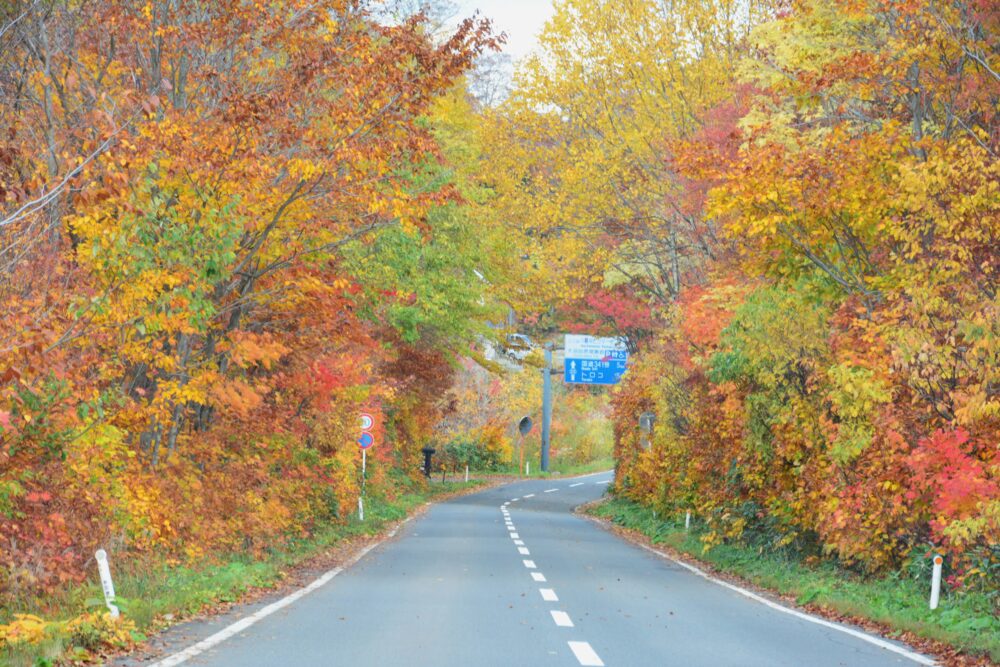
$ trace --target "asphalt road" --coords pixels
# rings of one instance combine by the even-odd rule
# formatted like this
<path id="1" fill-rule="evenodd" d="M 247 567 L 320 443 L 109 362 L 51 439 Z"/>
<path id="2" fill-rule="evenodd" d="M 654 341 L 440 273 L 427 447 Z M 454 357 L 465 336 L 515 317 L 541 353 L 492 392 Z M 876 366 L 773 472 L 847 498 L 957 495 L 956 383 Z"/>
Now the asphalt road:
<path id="1" fill-rule="evenodd" d="M 611 473 L 577 478 L 514 483 L 436 505 L 352 566 L 313 591 L 190 659 L 185 664 L 237 667 L 290 665 L 457 666 L 483 665 L 550 666 L 606 665 L 627 666 L 855 666 L 918 665 L 914 660 L 838 630 L 781 611 L 704 578 L 625 541 L 571 512 L 575 506 L 602 496 Z"/>

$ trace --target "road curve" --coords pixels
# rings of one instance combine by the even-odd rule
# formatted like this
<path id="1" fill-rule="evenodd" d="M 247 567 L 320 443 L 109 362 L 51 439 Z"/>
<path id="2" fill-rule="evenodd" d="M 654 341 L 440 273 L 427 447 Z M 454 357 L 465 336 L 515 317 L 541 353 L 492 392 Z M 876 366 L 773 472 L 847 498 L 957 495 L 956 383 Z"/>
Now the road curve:
<path id="1" fill-rule="evenodd" d="M 918 654 L 890 650 L 843 631 L 788 614 L 715 583 L 625 541 L 571 512 L 574 506 L 601 497 L 612 473 L 602 473 L 585 477 L 513 483 L 435 505 L 426 514 L 402 527 L 397 537 L 378 546 L 352 567 L 278 610 L 230 632 L 232 636 L 204 650 L 189 651 L 183 664 L 218 667 L 296 665 L 343 665 L 465 667 L 470 665 L 565 666 L 817 666 L 876 667 L 930 663 Z M 200 639 L 219 630 L 219 626 L 187 627 L 187 634 Z"/>

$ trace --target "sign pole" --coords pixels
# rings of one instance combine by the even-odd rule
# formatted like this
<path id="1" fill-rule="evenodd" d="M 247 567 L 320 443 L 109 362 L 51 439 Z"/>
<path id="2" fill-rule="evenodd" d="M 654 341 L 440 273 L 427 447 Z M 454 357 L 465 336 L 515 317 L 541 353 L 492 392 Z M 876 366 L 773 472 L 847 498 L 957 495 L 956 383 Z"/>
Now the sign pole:
<path id="1" fill-rule="evenodd" d="M 363 500 L 365 488 L 366 476 L 366 449 L 362 449 L 362 477 L 361 492 L 359 496 L 359 520 L 363 522 L 364 520 L 364 505 Z"/>
<path id="2" fill-rule="evenodd" d="M 362 413 L 359 420 L 361 429 L 361 435 L 357 442 L 362 452 L 362 475 L 361 486 L 358 501 L 358 515 L 360 521 L 364 522 L 364 495 L 366 483 L 366 470 L 367 448 L 373 446 L 375 439 L 371 431 L 375 424 L 373 416 L 367 413 Z"/>
<path id="3" fill-rule="evenodd" d="M 522 471 L 524 470 L 523 461 L 523 446 L 524 436 L 519 434 L 518 448 L 518 452 L 519 462 L 518 468 L 519 476 L 523 477 Z"/>
<path id="4" fill-rule="evenodd" d="M 550 440 L 550 432 L 552 412 L 552 386 L 551 382 L 552 352 L 553 344 L 550 342 L 545 344 L 545 365 L 543 371 L 543 394 L 541 444 L 541 471 L 546 472 L 549 468 Z"/>
<path id="5" fill-rule="evenodd" d="M 519 436 L 518 443 L 518 473 L 520 477 L 525 467 L 523 457 L 523 445 L 525 436 L 529 433 L 533 425 L 531 418 L 528 416 L 524 416 L 518 423 L 517 428 Z"/>

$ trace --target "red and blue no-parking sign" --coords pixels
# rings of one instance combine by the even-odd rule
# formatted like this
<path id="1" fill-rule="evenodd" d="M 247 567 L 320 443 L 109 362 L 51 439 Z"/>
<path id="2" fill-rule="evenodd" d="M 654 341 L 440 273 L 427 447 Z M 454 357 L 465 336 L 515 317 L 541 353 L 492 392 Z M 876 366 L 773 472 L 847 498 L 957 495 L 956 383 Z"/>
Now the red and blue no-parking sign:
<path id="1" fill-rule="evenodd" d="M 360 448 L 364 450 L 373 446 L 375 440 L 373 435 L 370 430 L 374 425 L 374 418 L 369 413 L 362 413 L 359 420 L 359 424 L 361 428 L 361 435 L 357 442 Z"/>

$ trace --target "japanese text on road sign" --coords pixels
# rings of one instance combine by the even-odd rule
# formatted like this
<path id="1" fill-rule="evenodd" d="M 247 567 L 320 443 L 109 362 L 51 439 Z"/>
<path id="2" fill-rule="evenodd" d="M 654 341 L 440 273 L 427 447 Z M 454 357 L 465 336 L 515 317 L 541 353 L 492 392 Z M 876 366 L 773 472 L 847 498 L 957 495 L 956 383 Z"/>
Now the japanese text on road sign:
<path id="1" fill-rule="evenodd" d="M 574 384 L 592 384 L 609 385 L 618 383 L 627 369 L 628 351 L 624 339 L 578 335 L 565 335 L 565 346 L 564 382 Z"/>

